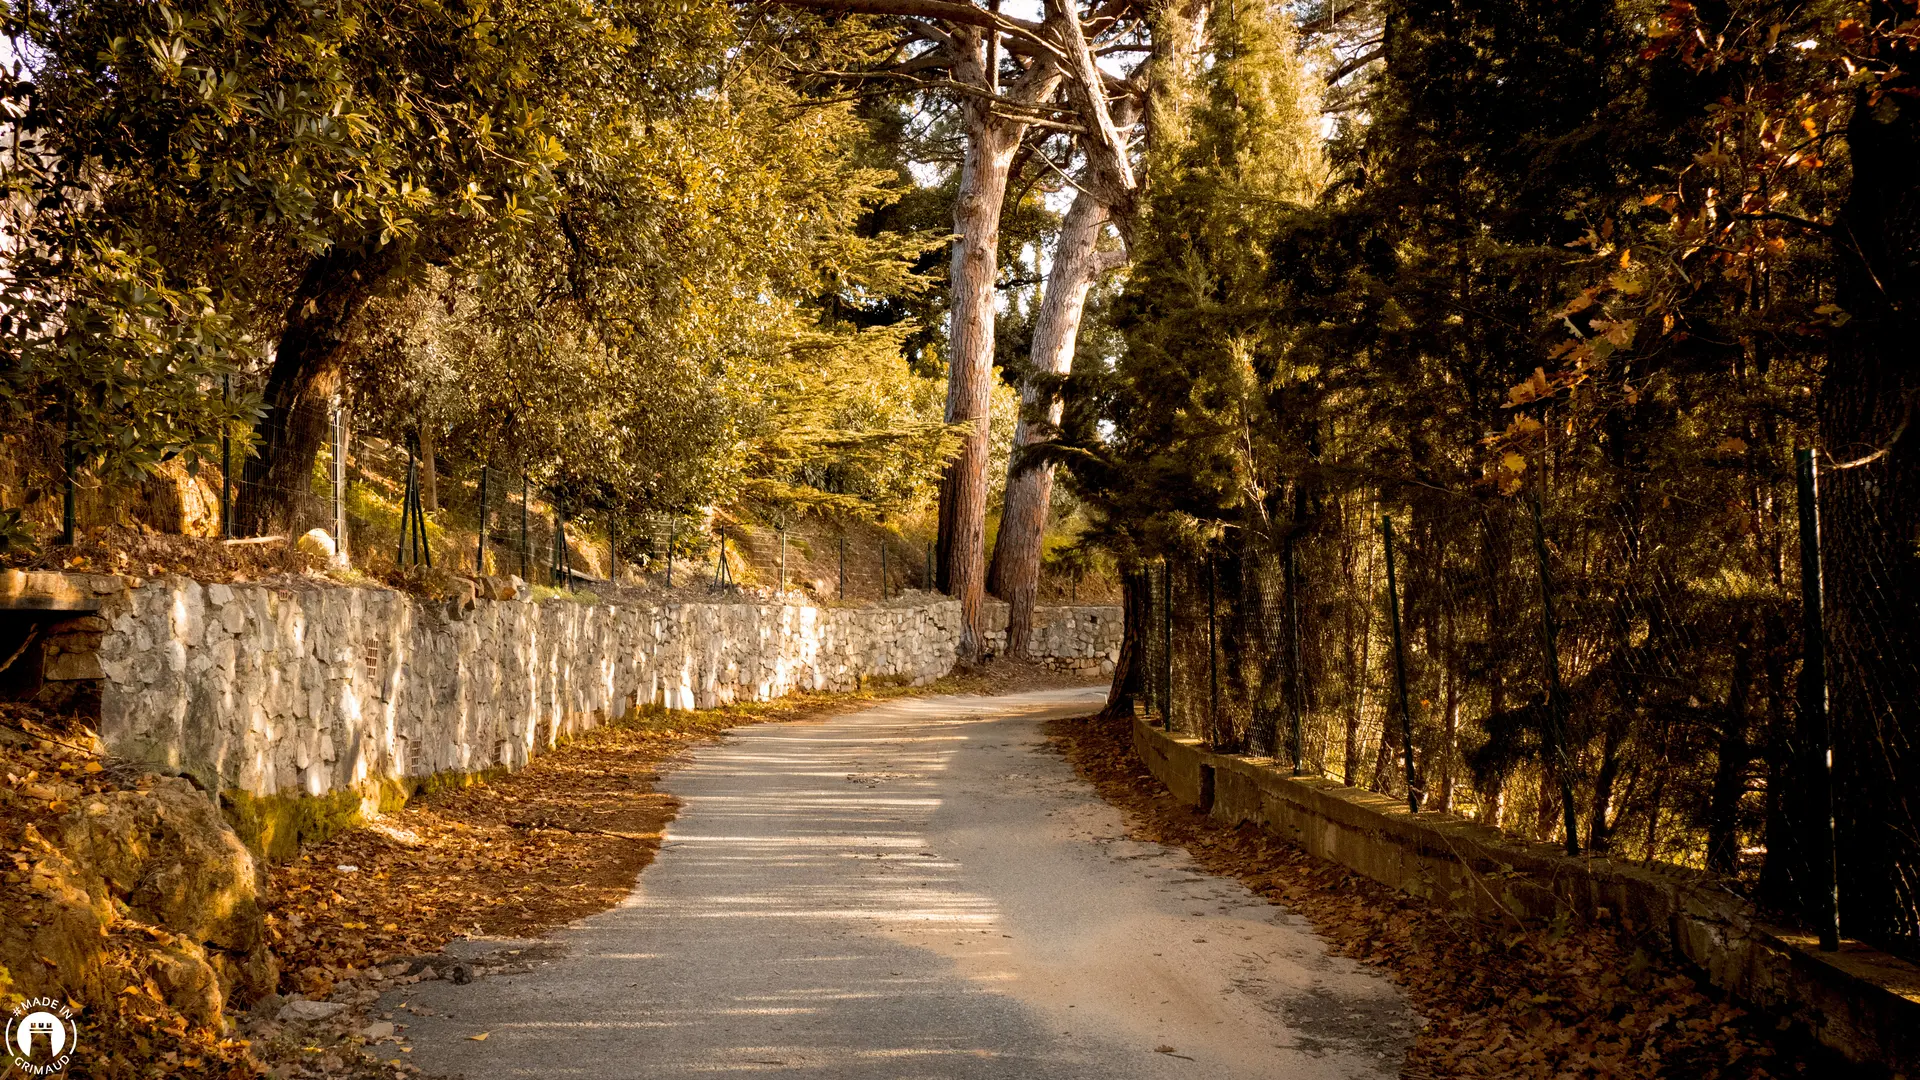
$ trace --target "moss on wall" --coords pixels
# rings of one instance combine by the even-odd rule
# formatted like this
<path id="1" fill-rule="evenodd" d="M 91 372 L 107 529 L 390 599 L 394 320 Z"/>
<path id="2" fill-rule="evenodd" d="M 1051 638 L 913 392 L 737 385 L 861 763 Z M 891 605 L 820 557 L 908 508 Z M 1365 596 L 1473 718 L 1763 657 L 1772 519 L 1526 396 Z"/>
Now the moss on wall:
<path id="1" fill-rule="evenodd" d="M 352 789 L 312 797 L 303 793 L 257 796 L 232 787 L 222 793 L 220 801 L 224 815 L 254 856 L 273 861 L 286 861 L 296 856 L 303 845 L 320 843 L 375 816 L 398 811 L 417 795 L 481 784 L 508 771 L 499 767 L 472 773 L 444 772 L 420 778 L 366 780 Z"/>

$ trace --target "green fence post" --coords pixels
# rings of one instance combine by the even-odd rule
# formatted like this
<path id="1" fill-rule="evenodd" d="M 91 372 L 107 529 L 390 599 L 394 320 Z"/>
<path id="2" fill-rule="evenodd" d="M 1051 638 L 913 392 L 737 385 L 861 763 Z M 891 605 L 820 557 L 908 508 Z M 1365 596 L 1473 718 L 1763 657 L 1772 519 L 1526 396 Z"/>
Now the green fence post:
<path id="1" fill-rule="evenodd" d="M 1803 613 L 1803 663 L 1799 681 L 1801 740 L 1807 779 L 1810 818 L 1805 833 L 1808 843 L 1808 863 L 1815 880 L 1812 913 L 1822 951 L 1839 950 L 1837 866 L 1832 781 L 1832 752 L 1823 611 L 1824 587 L 1818 502 L 1818 469 L 1813 450 L 1796 451 L 1800 557 Z"/>
<path id="2" fill-rule="evenodd" d="M 1219 687 L 1217 665 L 1216 602 L 1216 568 L 1214 556 L 1209 552 L 1207 556 L 1208 616 L 1208 644 L 1209 648 L 1208 665 L 1210 699 L 1208 740 L 1211 747 L 1221 746 L 1219 738 Z"/>
<path id="3" fill-rule="evenodd" d="M 476 546 L 476 572 L 483 575 L 487 572 L 486 563 L 486 550 L 488 526 L 489 498 L 489 467 L 483 463 L 480 477 L 479 492 L 479 517 L 478 536 Z"/>
<path id="4" fill-rule="evenodd" d="M 1407 789 L 1407 799 L 1410 812 L 1417 814 L 1420 808 L 1421 798 L 1414 767 L 1411 722 L 1406 681 L 1405 662 L 1393 547 L 1393 534 L 1390 517 L 1383 517 L 1382 522 L 1390 618 L 1391 641 L 1393 649 L 1397 703 L 1403 738 L 1403 758 Z"/>
<path id="5" fill-rule="evenodd" d="M 1173 611 L 1173 585 L 1170 559 L 1163 557 L 1163 635 L 1164 653 L 1163 660 L 1165 679 L 1161 705 L 1163 730 L 1171 731 L 1171 718 L 1173 666 L 1172 639 Z"/>
<path id="6" fill-rule="evenodd" d="M 346 438 L 346 425 L 344 405 L 337 397 L 333 403 L 332 414 L 334 471 L 333 480 L 333 505 L 336 560 L 343 568 L 349 564 L 347 530 L 346 493 L 347 489 Z"/>
<path id="7" fill-rule="evenodd" d="M 231 517 L 232 498 L 230 426 L 223 422 L 221 442 L 222 465 L 221 508 L 221 522 L 222 538 L 233 539 Z M 230 401 L 231 391 L 231 374 L 224 374 L 222 378 L 222 399 L 223 405 Z M 71 494 L 71 463 L 69 463 L 69 491 Z M 70 536 L 64 543 L 72 543 Z"/>
<path id="8" fill-rule="evenodd" d="M 1303 698 L 1297 588 L 1297 575 L 1293 539 L 1290 534 L 1285 543 L 1284 566 L 1288 624 L 1287 639 L 1289 671 L 1288 700 L 1290 715 L 1289 752 L 1292 759 L 1292 775 L 1304 775 L 1302 722 Z"/>
<path id="9" fill-rule="evenodd" d="M 64 485 L 62 527 L 59 543 L 64 546 L 75 545 L 77 538 L 76 489 L 77 456 L 72 431 L 72 419 L 69 413 L 65 442 L 63 448 Z M 223 506 L 223 524 L 227 513 Z"/>

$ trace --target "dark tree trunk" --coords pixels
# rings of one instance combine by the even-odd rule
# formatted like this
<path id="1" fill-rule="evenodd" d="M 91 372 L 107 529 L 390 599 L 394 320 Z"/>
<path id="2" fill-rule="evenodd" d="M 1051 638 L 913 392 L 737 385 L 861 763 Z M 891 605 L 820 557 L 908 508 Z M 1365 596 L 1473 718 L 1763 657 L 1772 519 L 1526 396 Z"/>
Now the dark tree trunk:
<path id="1" fill-rule="evenodd" d="M 1852 168 L 1851 190 L 1833 228 L 1839 271 L 1835 302 L 1851 317 L 1834 331 L 1819 406 L 1824 456 L 1856 467 L 1829 468 L 1822 480 L 1821 505 L 1833 743 L 1832 754 L 1842 930 L 1909 958 L 1920 959 L 1920 716 L 1915 657 L 1920 655 L 1920 562 L 1914 543 L 1920 532 L 1920 430 L 1915 415 L 1920 369 L 1913 359 L 1920 336 L 1920 44 L 1879 31 L 1914 14 L 1913 2 L 1869 4 L 1881 64 L 1900 73 L 1859 91 L 1847 131 Z M 1814 806 L 1805 824 L 1824 827 L 1824 808 Z"/>
<path id="2" fill-rule="evenodd" d="M 1752 753 L 1748 736 L 1748 707 L 1752 677 L 1751 628 L 1742 626 L 1735 641 L 1732 676 L 1725 708 L 1716 772 L 1711 792 L 1707 828 L 1707 864 L 1709 869 L 1722 874 L 1733 874 L 1737 868 L 1739 851 L 1738 830 L 1740 804 L 1745 793 Z"/>
<path id="3" fill-rule="evenodd" d="M 1788 704 L 1792 692 L 1787 674 L 1793 655 L 1785 619 L 1777 612 L 1766 616 L 1763 668 L 1767 695 L 1765 826 L 1766 853 L 1761 870 L 1759 896 L 1766 904 L 1787 911 L 1797 905 L 1796 884 L 1804 874 L 1788 812 L 1787 788 L 1794 773 L 1795 747 Z"/>
<path id="4" fill-rule="evenodd" d="M 1103 715 L 1108 718 L 1128 718 L 1134 715 L 1136 701 L 1145 691 L 1148 661 L 1144 637 L 1151 629 L 1151 579 L 1144 573 L 1128 573 L 1123 580 L 1123 639 Z"/>
<path id="5" fill-rule="evenodd" d="M 1604 736 L 1600 766 L 1596 771 L 1587 827 L 1587 841 L 1590 852 L 1597 855 L 1610 851 L 1613 821 L 1614 790 L 1621 765 L 1620 752 L 1627 735 L 1627 717 L 1616 713 L 1608 722 Z"/>
<path id="6" fill-rule="evenodd" d="M 337 248 L 312 260 L 294 293 L 263 396 L 264 413 L 257 430 L 256 454 L 245 463 L 235 509 L 238 532 L 256 535 L 293 528 L 299 503 L 307 491 L 319 451 L 329 432 L 329 399 L 338 391 L 345 360 L 346 338 L 351 324 L 400 257 L 396 244 L 372 252 Z"/>

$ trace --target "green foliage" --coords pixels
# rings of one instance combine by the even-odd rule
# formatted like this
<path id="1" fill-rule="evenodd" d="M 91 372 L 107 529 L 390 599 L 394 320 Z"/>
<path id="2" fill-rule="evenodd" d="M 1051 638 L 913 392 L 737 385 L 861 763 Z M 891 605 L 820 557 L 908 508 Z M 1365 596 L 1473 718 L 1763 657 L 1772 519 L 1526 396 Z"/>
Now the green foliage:
<path id="1" fill-rule="evenodd" d="M 1073 410 L 1079 445 L 1100 455 L 1077 463 L 1082 475 L 1098 474 L 1106 532 L 1124 545 L 1127 537 L 1152 535 L 1167 544 L 1243 507 L 1254 519 L 1264 516 L 1275 426 L 1260 381 L 1277 364 L 1275 339 L 1259 318 L 1270 302 L 1268 242 L 1282 222 L 1298 216 L 1317 193 L 1324 174 L 1308 78 L 1296 53 L 1290 19 L 1281 8 L 1235 4 L 1215 8 L 1209 25 L 1218 53 L 1183 86 L 1167 87 L 1162 109 L 1181 118 L 1158 135 L 1150 165 L 1150 198 L 1130 280 L 1113 313 L 1126 346 L 1111 377 L 1097 365 L 1079 365 L 1080 402 Z M 1098 437 L 1098 422 L 1111 422 L 1113 439 Z"/>
<path id="2" fill-rule="evenodd" d="M 1 88 L 15 117 L 16 149 L 0 158 L 12 259 L 0 283 L 7 351 L 0 359 L 0 408 L 12 422 L 68 432 L 89 469 L 130 473 L 180 455 L 192 471 L 225 433 L 246 449 L 276 340 L 337 332 L 360 429 L 396 438 L 419 433 L 466 460 L 525 467 L 569 509 L 686 507 L 754 493 L 793 504 L 918 498 L 944 445 L 935 402 L 899 365 L 909 326 L 863 335 L 844 309 L 921 295 L 930 241 L 871 225 L 901 190 L 895 170 L 871 166 L 870 125 L 847 105 L 825 100 L 777 64 L 803 56 L 829 68 L 891 45 L 863 22 L 762 16 L 743 21 L 728 4 L 546 0 L 397 8 L 276 2 L 151 7 L 122 0 L 78 0 L 3 11 L 24 66 Z M 806 478 L 835 471 L 860 477 L 829 494 Z M 230 401 L 215 388 L 235 375 Z"/>
<path id="3" fill-rule="evenodd" d="M 33 554 L 37 552 L 37 546 L 31 529 L 23 519 L 19 509 L 0 510 L 0 554 Z"/>
<path id="4" fill-rule="evenodd" d="M 1303 683 L 1313 714 L 1355 725 L 1347 777 L 1391 790 L 1393 730 L 1376 711 L 1391 685 L 1380 665 L 1380 517 L 1396 519 L 1417 763 L 1431 794 L 1471 763 L 1480 810 L 1495 815 L 1523 781 L 1550 795 L 1557 781 L 1539 689 L 1539 579 L 1528 504 L 1542 500 L 1549 576 L 1557 592 L 1564 707 L 1583 842 L 1640 856 L 1739 869 L 1740 848 L 1762 839 L 1790 848 L 1783 823 L 1796 618 L 1791 449 L 1827 438 L 1814 412 L 1851 313 L 1834 301 L 1851 251 L 1829 225 L 1849 186 L 1846 129 L 1900 68 L 1889 58 L 1914 27 L 1912 5 L 1873 6 L 1908 22 L 1866 23 L 1867 4 L 1766 4 L 1738 9 L 1601 0 L 1500 0 L 1466 5 L 1383 3 L 1383 49 L 1325 151 L 1325 189 L 1273 179 L 1310 176 L 1318 129 L 1281 77 L 1247 73 L 1259 36 L 1216 25 L 1216 49 L 1185 93 L 1166 92 L 1153 105 L 1170 120 L 1153 146 L 1151 203 L 1134 243 L 1140 258 L 1113 317 L 1125 345 L 1112 368 L 1075 372 L 1060 459 L 1071 466 L 1102 540 L 1129 560 L 1172 556 L 1179 590 L 1219 586 L 1237 621 L 1273 627 L 1275 597 L 1301 591 L 1301 674 L 1282 664 L 1265 689 Z M 1275 705 L 1228 664 L 1226 695 L 1271 719 Z M 1848 568 L 1881 612 L 1894 573 L 1861 563 Z M 1882 732 L 1901 723 L 1868 701 L 1852 722 Z M 1883 402 L 1857 409 L 1890 433 L 1903 410 Z M 1523 826 L 1543 839 L 1560 826 L 1530 809 Z M 1274 640 L 1257 637 L 1240 656 L 1273 656 Z M 1888 520 L 1857 511 L 1848 529 Z"/>

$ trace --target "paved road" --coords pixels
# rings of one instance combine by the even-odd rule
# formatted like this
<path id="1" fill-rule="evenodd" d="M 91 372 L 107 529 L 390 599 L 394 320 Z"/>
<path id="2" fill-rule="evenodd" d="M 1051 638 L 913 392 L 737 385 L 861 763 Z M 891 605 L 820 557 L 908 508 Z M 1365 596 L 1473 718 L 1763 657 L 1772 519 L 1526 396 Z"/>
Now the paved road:
<path id="1" fill-rule="evenodd" d="M 603 1080 L 761 1074 L 843 1080 L 983 1078 L 1079 1080 L 1392 1077 L 1415 1022 L 1394 987 L 1348 960 L 1329 956 L 1304 923 L 1231 882 L 1198 872 L 1182 852 L 1125 839 L 1122 819 L 1044 748 L 1041 720 L 1096 708 L 1098 691 L 1072 690 L 1008 696 L 909 699 L 822 722 L 751 727 L 699 754 L 664 785 L 687 802 L 656 860 L 624 905 L 571 926 L 525 956 L 550 956 L 524 972 L 492 975 L 462 986 L 432 981 L 381 1002 L 407 1025 L 411 1061 L 431 1073 Z"/>

